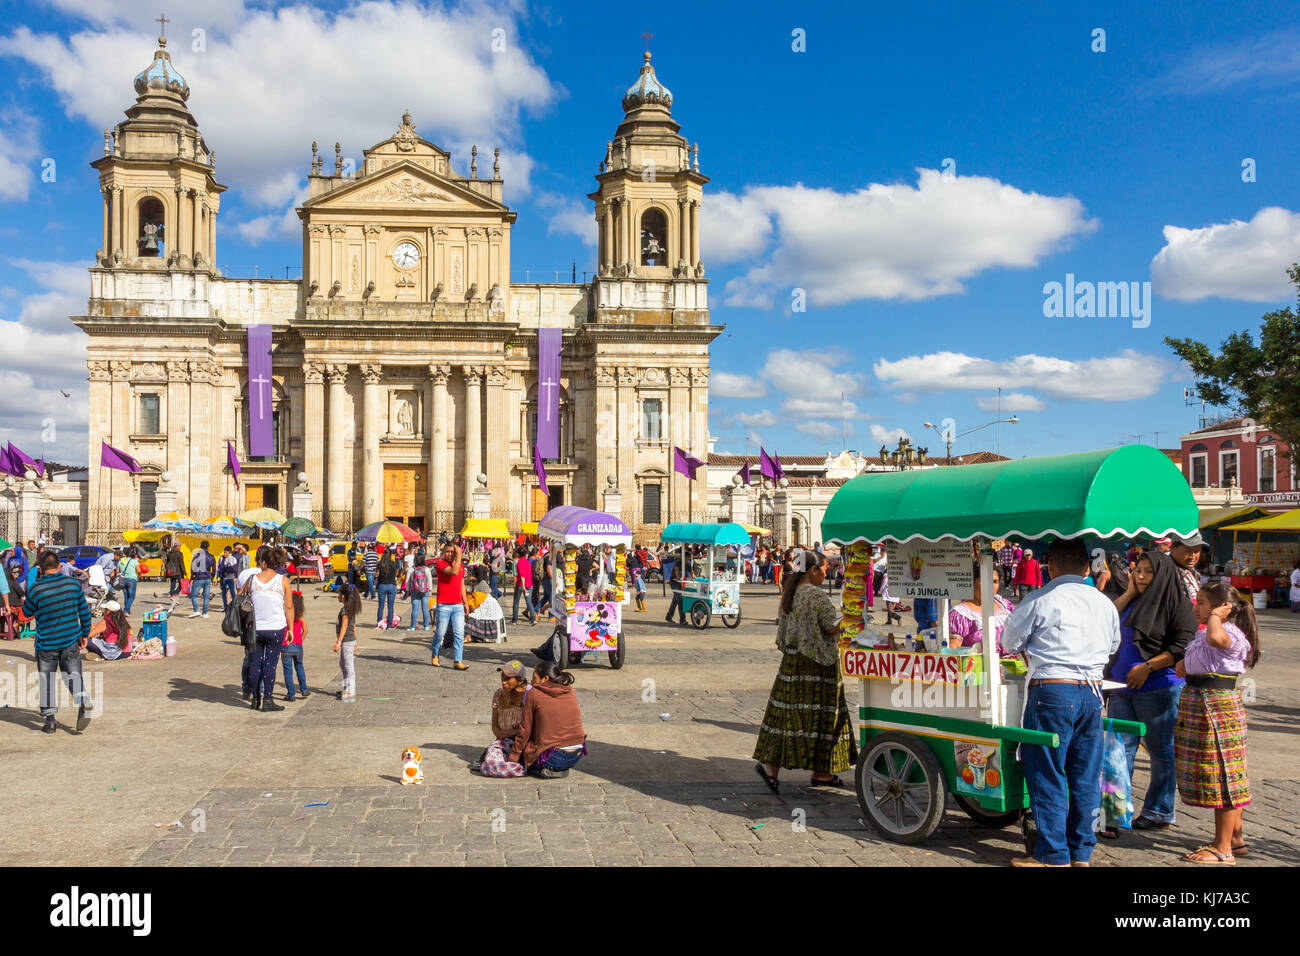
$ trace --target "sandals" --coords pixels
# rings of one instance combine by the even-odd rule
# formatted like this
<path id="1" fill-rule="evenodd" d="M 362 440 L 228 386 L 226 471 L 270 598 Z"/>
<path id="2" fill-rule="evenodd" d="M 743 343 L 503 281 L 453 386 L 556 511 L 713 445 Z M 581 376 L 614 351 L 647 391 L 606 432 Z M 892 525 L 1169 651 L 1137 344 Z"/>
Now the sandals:
<path id="1" fill-rule="evenodd" d="M 1172 823 L 1159 821 L 1146 817 L 1140 816 L 1132 822 L 1132 829 L 1136 831 L 1142 831 L 1154 829 L 1159 830 L 1168 829 L 1172 827 Z"/>
<path id="2" fill-rule="evenodd" d="M 1233 846 L 1232 851 L 1234 858 L 1243 858 L 1249 856 L 1249 846 L 1246 842 L 1241 844 Z"/>
<path id="3" fill-rule="evenodd" d="M 779 784 L 777 778 L 768 774 L 765 769 L 762 763 L 755 763 L 755 771 L 764 781 L 773 794 L 779 794 Z"/>
<path id="4" fill-rule="evenodd" d="M 848 786 L 839 775 L 834 775 L 830 780 L 823 780 L 811 779 L 809 786 L 814 787 L 826 787 L 845 788 Z"/>
<path id="5" fill-rule="evenodd" d="M 1190 853 L 1184 855 L 1183 859 L 1189 862 L 1214 865 L 1234 865 L 1236 861 L 1232 853 L 1226 855 L 1219 853 L 1212 845 L 1205 845 Z M 1215 858 L 1211 860 L 1196 858 L 1197 854 L 1207 852 Z"/>

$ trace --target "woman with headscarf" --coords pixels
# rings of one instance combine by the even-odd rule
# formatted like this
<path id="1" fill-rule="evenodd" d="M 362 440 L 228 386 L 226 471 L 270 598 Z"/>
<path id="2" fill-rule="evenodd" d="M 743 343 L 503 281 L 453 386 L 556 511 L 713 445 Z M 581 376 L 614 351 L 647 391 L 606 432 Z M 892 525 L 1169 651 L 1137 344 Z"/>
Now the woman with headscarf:
<path id="1" fill-rule="evenodd" d="M 1115 601 L 1121 624 L 1121 643 L 1107 670 L 1111 680 L 1125 683 L 1126 688 L 1110 692 L 1108 713 L 1111 718 L 1143 722 L 1146 726 L 1145 745 L 1151 761 L 1151 776 L 1142 810 L 1133 823 L 1134 830 L 1165 829 L 1175 821 L 1176 778 L 1174 745 L 1179 699 L 1185 682 L 1174 671 L 1198 629 L 1195 614 L 1173 560 L 1157 550 L 1141 555 L 1131 569 L 1126 590 Z M 1139 737 L 1121 733 L 1126 752 L 1129 772 L 1132 777 Z M 1102 832 L 1106 837 L 1117 835 L 1113 829 Z"/>
<path id="2" fill-rule="evenodd" d="M 769 698 L 754 753 L 755 771 L 775 794 L 779 792 L 777 776 L 781 768 L 812 770 L 812 786 L 847 786 L 837 773 L 852 768 L 858 756 L 838 665 L 839 611 L 821 588 L 825 575 L 814 552 L 792 548 L 779 611 L 776 645 L 782 652 L 781 664 Z"/>

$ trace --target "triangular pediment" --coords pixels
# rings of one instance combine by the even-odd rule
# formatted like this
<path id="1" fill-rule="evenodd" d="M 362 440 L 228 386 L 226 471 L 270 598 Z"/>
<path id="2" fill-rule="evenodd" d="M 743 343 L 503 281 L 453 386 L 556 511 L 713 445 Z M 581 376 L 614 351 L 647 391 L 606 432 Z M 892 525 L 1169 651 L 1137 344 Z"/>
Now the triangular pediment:
<path id="1" fill-rule="evenodd" d="M 354 181 L 307 200 L 302 208 L 314 210 L 409 207 L 453 210 L 458 208 L 497 212 L 508 212 L 508 207 L 467 187 L 460 182 L 439 175 L 413 159 L 398 160 Z"/>

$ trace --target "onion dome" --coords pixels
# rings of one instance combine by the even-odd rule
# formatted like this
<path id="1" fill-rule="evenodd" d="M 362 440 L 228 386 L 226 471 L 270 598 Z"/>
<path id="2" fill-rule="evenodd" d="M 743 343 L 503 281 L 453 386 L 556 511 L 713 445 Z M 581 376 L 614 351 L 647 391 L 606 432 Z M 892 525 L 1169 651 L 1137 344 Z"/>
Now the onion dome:
<path id="1" fill-rule="evenodd" d="M 651 62 L 651 53 L 647 50 L 644 54 L 644 62 L 637 80 L 627 91 L 622 101 L 622 105 L 626 113 L 644 106 L 655 105 L 670 110 L 672 102 L 672 93 L 657 78 Z"/>
<path id="2" fill-rule="evenodd" d="M 183 101 L 187 100 L 190 92 L 187 82 L 174 66 L 166 49 L 166 37 L 158 37 L 159 48 L 154 55 L 154 60 L 147 69 L 137 75 L 134 80 L 134 88 L 139 96 L 154 93 L 169 93 L 179 97 Z"/>

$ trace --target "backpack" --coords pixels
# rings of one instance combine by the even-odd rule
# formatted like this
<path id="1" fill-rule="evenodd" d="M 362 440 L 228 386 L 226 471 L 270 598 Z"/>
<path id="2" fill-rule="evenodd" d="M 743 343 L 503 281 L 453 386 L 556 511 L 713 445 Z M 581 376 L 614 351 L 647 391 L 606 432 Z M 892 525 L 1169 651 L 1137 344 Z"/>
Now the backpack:
<path id="1" fill-rule="evenodd" d="M 409 592 L 414 594 L 423 595 L 429 592 L 428 570 L 422 566 L 417 566 L 413 570 L 407 582 Z"/>

